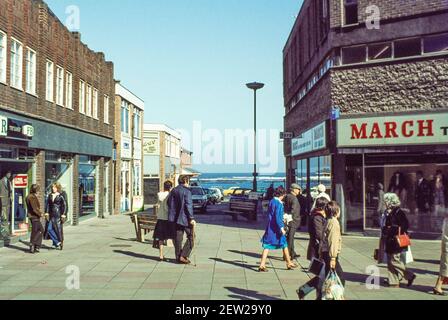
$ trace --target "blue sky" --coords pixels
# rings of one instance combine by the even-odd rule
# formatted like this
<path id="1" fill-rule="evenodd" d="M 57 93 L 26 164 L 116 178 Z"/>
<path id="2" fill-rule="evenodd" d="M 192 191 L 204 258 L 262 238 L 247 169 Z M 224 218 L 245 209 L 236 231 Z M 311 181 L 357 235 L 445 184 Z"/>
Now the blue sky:
<path id="1" fill-rule="evenodd" d="M 125 86 L 145 101 L 145 123 L 164 123 L 176 129 L 192 130 L 194 121 L 200 121 L 203 129 L 216 129 L 223 133 L 225 129 L 253 129 L 253 95 L 244 85 L 248 82 L 256 81 L 266 83 L 266 87 L 258 94 L 258 128 L 268 130 L 273 129 L 282 130 L 284 113 L 282 89 L 282 50 L 301 6 L 302 0 L 105 0 L 47 0 L 48 5 L 63 23 L 67 20 L 66 8 L 72 4 L 80 8 L 80 32 L 83 40 L 91 49 L 104 52 L 107 59 L 115 63 L 115 76 Z M 203 164 L 201 155 L 195 154 L 196 169 L 206 172 L 242 172 L 252 170 L 250 165 Z M 279 168 L 273 171 L 284 171 L 284 159 L 280 147 L 278 153 Z M 187 143 L 187 147 L 195 148 Z"/>

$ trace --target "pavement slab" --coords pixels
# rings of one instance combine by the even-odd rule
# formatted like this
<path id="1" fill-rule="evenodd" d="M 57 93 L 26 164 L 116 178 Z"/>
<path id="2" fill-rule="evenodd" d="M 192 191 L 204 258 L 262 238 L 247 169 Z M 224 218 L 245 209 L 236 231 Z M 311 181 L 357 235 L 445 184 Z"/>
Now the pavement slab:
<path id="1" fill-rule="evenodd" d="M 260 240 L 264 232 L 266 223 L 265 217 L 260 216 L 258 222 L 232 221 L 230 216 L 220 214 L 198 215 L 196 245 L 190 257 L 193 264 L 187 266 L 174 263 L 174 249 L 169 247 L 165 249 L 166 262 L 160 262 L 158 250 L 152 248 L 151 235 L 147 235 L 145 243 L 136 242 L 134 228 L 128 216 L 110 216 L 103 220 L 95 219 L 84 221 L 77 227 L 69 226 L 65 228 L 66 243 L 62 252 L 43 247 L 40 254 L 30 255 L 26 243 L 18 243 L 11 247 L 0 249 L 0 300 L 195 300 L 297 300 L 296 289 L 314 277 L 306 271 L 309 264 L 305 257 L 308 244 L 308 235 L 302 232 L 296 233 L 296 251 L 303 256 L 296 259 L 299 269 L 287 271 L 280 251 L 270 251 L 267 265 L 269 273 L 257 273 L 262 251 Z M 414 240 L 412 248 L 415 262 L 408 266 L 418 277 L 413 288 L 407 288 L 404 283 L 401 289 L 391 289 L 383 286 L 380 280 L 370 278 L 369 268 L 375 270 L 382 279 L 387 278 L 387 268 L 383 265 L 377 265 L 372 256 L 379 240 L 375 238 L 347 236 L 343 238 L 343 249 L 341 260 L 347 282 L 346 287 L 346 299 L 354 300 L 448 300 L 448 298 L 428 294 L 436 280 L 439 269 L 440 241 Z M 79 271 L 79 289 L 66 287 L 74 275 L 73 268 Z M 373 288 L 368 288 L 365 282 L 369 280 L 380 284 Z M 311 292 L 305 300 L 315 300 L 316 294 Z"/>

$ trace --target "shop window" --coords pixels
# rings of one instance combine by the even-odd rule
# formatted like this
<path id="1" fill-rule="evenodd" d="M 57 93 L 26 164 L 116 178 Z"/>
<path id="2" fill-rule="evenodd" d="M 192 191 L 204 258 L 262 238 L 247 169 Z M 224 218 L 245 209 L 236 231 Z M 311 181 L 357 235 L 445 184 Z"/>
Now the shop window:
<path id="1" fill-rule="evenodd" d="M 429 36 L 424 38 L 424 52 L 426 53 L 430 53 L 447 51 L 448 49 L 448 34 L 440 34 L 442 35 Z"/>
<path id="2" fill-rule="evenodd" d="M 346 25 L 357 24 L 358 22 L 358 1 L 356 0 L 344 0 L 344 24 Z"/>
<path id="3" fill-rule="evenodd" d="M 97 192 L 96 183 L 96 164 L 79 164 L 79 198 L 81 202 L 80 207 L 80 217 L 90 215 L 96 213 L 96 202 L 98 196 Z"/>
<path id="4" fill-rule="evenodd" d="M 305 190 L 307 187 L 307 160 L 305 159 L 303 160 L 301 160 L 297 161 L 297 169 L 296 173 L 297 175 L 296 179 L 297 183 L 301 186 L 302 190 Z"/>
<path id="5" fill-rule="evenodd" d="M 361 63 L 366 62 L 366 47 L 364 46 L 359 46 L 355 47 L 350 47 L 342 48 L 342 63 L 345 64 L 350 64 Z"/>
<path id="6" fill-rule="evenodd" d="M 397 194 L 401 202 L 401 207 L 405 213 L 409 221 L 411 231 L 441 234 L 442 228 L 443 220 L 447 210 L 448 198 L 446 192 L 448 185 L 446 178 L 448 175 L 448 165 L 436 164 L 426 163 L 428 164 L 400 165 L 396 165 L 372 167 L 366 168 L 366 228 L 380 228 L 380 218 L 385 210 L 383 199 L 385 193 L 389 192 Z M 419 180 L 419 173 L 421 173 L 421 180 Z"/>
<path id="7" fill-rule="evenodd" d="M 395 58 L 400 58 L 405 57 L 416 56 L 421 55 L 422 51 L 421 44 L 421 38 L 414 38 L 412 39 L 408 39 L 395 41 L 394 46 L 394 52 Z"/>
<path id="8" fill-rule="evenodd" d="M 392 58 L 392 44 L 390 43 L 383 43 L 381 44 L 376 44 L 368 46 L 368 50 L 369 60 L 389 59 Z"/>

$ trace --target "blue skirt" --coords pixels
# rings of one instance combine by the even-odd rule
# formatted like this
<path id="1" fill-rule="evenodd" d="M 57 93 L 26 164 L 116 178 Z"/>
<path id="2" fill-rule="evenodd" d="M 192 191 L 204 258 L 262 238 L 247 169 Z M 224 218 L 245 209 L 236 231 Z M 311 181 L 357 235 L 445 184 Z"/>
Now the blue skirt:
<path id="1" fill-rule="evenodd" d="M 264 249 L 273 250 L 280 250 L 280 249 L 282 250 L 288 247 L 287 243 L 282 245 L 273 245 L 265 243 L 262 244 L 264 245 L 262 245 Z"/>

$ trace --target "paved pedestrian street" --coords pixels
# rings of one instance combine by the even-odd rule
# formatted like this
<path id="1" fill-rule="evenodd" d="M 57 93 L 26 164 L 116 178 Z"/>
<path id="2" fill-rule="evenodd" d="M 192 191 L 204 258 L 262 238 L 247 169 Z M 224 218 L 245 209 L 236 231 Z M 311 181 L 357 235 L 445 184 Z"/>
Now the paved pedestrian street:
<path id="1" fill-rule="evenodd" d="M 30 255 L 26 243 L 15 244 L 8 248 L 0 248 L 0 299 L 117 300 L 207 300 L 211 299 L 240 300 L 297 300 L 296 289 L 309 280 L 311 275 L 300 269 L 287 271 L 280 252 L 272 252 L 268 265 L 269 273 L 257 273 L 261 250 L 260 239 L 263 233 L 265 222 L 262 218 L 258 223 L 247 222 L 243 219 L 234 223 L 230 217 L 215 211 L 208 215 L 197 216 L 198 223 L 196 245 L 191 257 L 193 265 L 179 265 L 172 262 L 159 262 L 157 249 L 153 249 L 150 241 L 143 244 L 135 241 L 135 231 L 128 216 L 115 216 L 102 220 L 95 219 L 82 222 L 79 227 L 66 227 L 64 251 L 42 249 L 40 254 Z M 364 299 L 414 299 L 418 300 L 447 299 L 428 294 L 435 282 L 439 266 L 440 244 L 436 241 L 414 241 L 413 251 L 416 261 L 410 267 L 419 275 L 413 288 L 390 289 L 382 286 L 375 290 L 367 290 L 365 283 L 367 278 L 366 267 L 375 264 L 371 257 L 378 239 L 363 237 L 345 237 L 341 262 L 347 279 L 346 298 L 351 300 Z M 78 267 L 80 272 L 80 289 L 67 290 L 66 281 Z M 303 233 L 299 233 L 296 240 L 300 254 L 304 255 L 308 237 Z M 302 268 L 309 265 L 303 257 L 297 260 Z M 166 257 L 174 258 L 174 248 L 169 248 Z M 381 266 L 382 277 L 387 276 L 386 269 Z M 306 298 L 312 300 L 316 297 L 314 291 Z M 146 238 L 151 241 L 151 234 Z"/>

